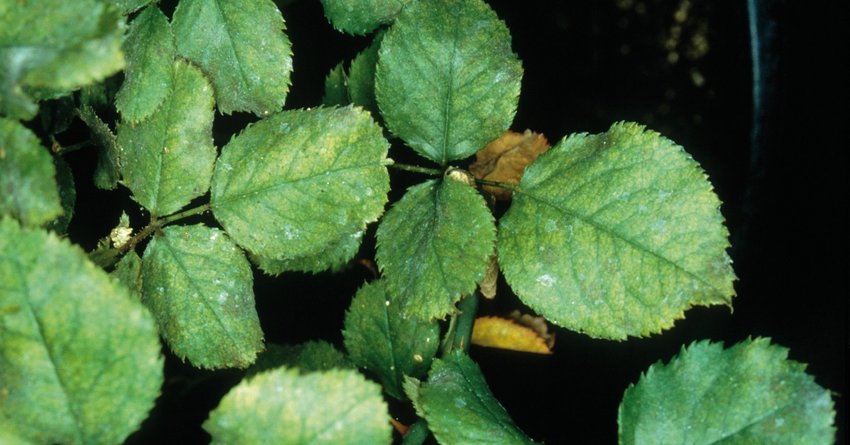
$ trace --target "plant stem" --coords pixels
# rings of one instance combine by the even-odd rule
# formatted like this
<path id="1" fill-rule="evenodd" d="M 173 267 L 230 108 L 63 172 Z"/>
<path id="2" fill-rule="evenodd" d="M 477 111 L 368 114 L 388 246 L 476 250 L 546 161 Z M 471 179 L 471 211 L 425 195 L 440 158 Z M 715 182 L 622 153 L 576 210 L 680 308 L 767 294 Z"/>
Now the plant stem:
<path id="1" fill-rule="evenodd" d="M 456 328 L 452 345 L 452 350 L 457 350 L 468 351 L 478 305 L 478 290 L 462 299 L 458 304 L 458 308 L 460 313 L 457 319 Z"/>
<path id="2" fill-rule="evenodd" d="M 192 208 L 178 213 L 172 214 L 152 222 L 152 223 L 158 223 L 160 228 L 177 220 L 204 213 L 211 209 L 210 203 L 206 203 L 197 207 Z"/>
<path id="3" fill-rule="evenodd" d="M 480 179 L 475 179 L 476 184 L 481 185 L 490 186 L 504 189 L 511 190 L 511 191 L 516 190 L 516 185 L 508 183 L 491 181 Z"/>
<path id="4" fill-rule="evenodd" d="M 413 165 L 397 163 L 393 163 L 386 166 L 394 169 L 412 172 L 426 174 L 432 176 L 439 176 L 443 174 L 443 172 L 439 170 Z"/>
<path id="5" fill-rule="evenodd" d="M 147 226 L 137 233 L 125 243 L 118 247 L 99 249 L 89 253 L 89 258 L 98 265 L 105 269 L 117 263 L 121 256 L 131 250 L 139 243 L 166 225 L 178 220 L 191 216 L 201 214 L 210 210 L 210 204 L 207 203 L 202 205 L 158 219 L 154 217 Z"/>
<path id="6" fill-rule="evenodd" d="M 427 439 L 429 432 L 427 425 L 424 419 L 420 419 L 412 425 L 402 440 L 402 445 L 421 445 Z"/>

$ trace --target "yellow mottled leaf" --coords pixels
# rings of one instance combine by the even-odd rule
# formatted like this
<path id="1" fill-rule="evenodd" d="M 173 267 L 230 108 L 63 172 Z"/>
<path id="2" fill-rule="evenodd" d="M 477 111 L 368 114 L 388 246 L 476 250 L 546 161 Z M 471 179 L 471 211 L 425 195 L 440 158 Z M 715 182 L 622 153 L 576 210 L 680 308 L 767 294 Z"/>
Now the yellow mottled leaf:
<path id="1" fill-rule="evenodd" d="M 474 325 L 471 339 L 472 343 L 481 346 L 542 354 L 553 354 L 545 339 L 532 329 L 508 319 L 486 316 L 477 318 Z"/>
<path id="2" fill-rule="evenodd" d="M 539 155 L 547 151 L 550 147 L 544 135 L 528 130 L 523 133 L 519 133 L 508 131 L 476 153 L 476 160 L 470 165 L 469 170 L 477 179 L 498 182 L 502 182 L 517 185 L 521 178 L 525 167 L 535 160 Z M 510 200 L 512 191 L 484 185 L 484 189 L 500 200 Z"/>

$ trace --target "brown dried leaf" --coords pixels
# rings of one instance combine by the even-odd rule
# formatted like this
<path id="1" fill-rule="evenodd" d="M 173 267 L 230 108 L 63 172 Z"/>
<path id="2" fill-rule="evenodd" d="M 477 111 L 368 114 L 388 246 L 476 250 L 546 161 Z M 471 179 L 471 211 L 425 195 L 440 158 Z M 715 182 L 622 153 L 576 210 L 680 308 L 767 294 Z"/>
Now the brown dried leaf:
<path id="1" fill-rule="evenodd" d="M 545 340 L 532 329 L 505 318 L 485 316 L 476 318 L 471 338 L 471 343 L 481 346 L 542 354 L 552 354 L 551 348 L 547 344 Z"/>
<path id="2" fill-rule="evenodd" d="M 498 182 L 502 182 L 517 185 L 521 178 L 525 167 L 535 160 L 539 155 L 547 151 L 550 147 L 544 135 L 526 129 L 524 133 L 519 133 L 508 131 L 476 153 L 476 160 L 470 165 L 469 170 L 477 179 Z M 501 200 L 510 200 L 512 191 L 490 186 L 484 186 L 483 189 Z"/>
<path id="3" fill-rule="evenodd" d="M 548 330 L 548 326 L 549 326 L 544 317 L 520 313 L 518 310 L 514 310 L 507 316 L 513 321 L 521 325 L 531 329 L 546 342 L 547 346 L 550 348 L 554 347 L 555 341 L 555 332 L 550 333 Z"/>
<path id="4" fill-rule="evenodd" d="M 488 299 L 492 299 L 496 297 L 497 281 L 499 273 L 499 269 L 496 255 L 493 255 L 490 260 L 489 264 L 484 277 L 479 284 L 479 289 L 482 296 Z"/>

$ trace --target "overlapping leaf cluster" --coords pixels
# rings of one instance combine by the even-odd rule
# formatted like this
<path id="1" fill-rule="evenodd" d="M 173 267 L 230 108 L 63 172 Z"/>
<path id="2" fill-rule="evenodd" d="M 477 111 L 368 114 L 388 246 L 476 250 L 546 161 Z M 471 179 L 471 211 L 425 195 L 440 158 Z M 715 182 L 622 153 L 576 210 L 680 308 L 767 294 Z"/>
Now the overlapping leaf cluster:
<path id="1" fill-rule="evenodd" d="M 717 198 L 700 167 L 677 144 L 635 123 L 615 123 L 606 133 L 569 135 L 544 154 L 521 155 L 508 173 L 510 209 L 496 222 L 487 191 L 458 166 L 509 129 L 517 108 L 522 71 L 506 26 L 483 0 L 322 0 L 326 17 L 335 28 L 351 34 L 373 34 L 372 44 L 346 66 L 340 62 L 326 78 L 323 108 L 282 111 L 291 81 L 292 51 L 282 14 L 272 0 L 180 0 L 170 19 L 155 3 L 147 0 L 46 2 L 0 2 L 0 253 L 0 442 L 118 443 L 138 427 L 157 396 L 163 378 L 157 333 L 176 356 L 200 368 L 248 368 L 245 379 L 227 394 L 203 425 L 216 443 L 391 443 L 387 405 L 380 393 L 409 402 L 439 443 L 531 443 L 488 389 L 482 372 L 462 349 L 467 343 L 457 303 L 472 294 L 496 264 L 519 299 L 554 324 L 596 337 L 617 340 L 660 332 L 695 305 L 730 305 L 734 292 L 727 237 Z M 803 435 L 815 444 L 830 441 L 832 400 L 779 348 L 757 339 L 728 349 L 697 342 L 666 366 L 654 365 L 625 395 L 620 411 L 620 443 L 676 443 L 733 437 L 748 442 Z M 344 352 L 324 341 L 294 346 L 265 345 L 254 299 L 252 264 L 266 273 L 313 272 L 343 268 L 358 252 L 368 225 L 377 220 L 376 259 L 381 278 L 361 286 L 344 317 Z M 46 134 L 62 133 L 75 115 L 89 127 L 99 158 L 93 181 L 104 190 L 124 185 L 151 218 L 140 234 L 124 219 L 90 256 L 50 231 L 62 232 L 72 216 L 74 183 L 60 156 L 51 157 L 32 130 L 20 122 L 40 114 Z M 412 186 L 384 214 L 390 184 L 387 134 L 396 138 L 437 169 L 433 178 Z M 212 140 L 216 113 L 248 112 L 260 118 L 219 148 Z M 168 225 L 207 211 L 212 217 L 194 225 Z M 111 278 L 88 259 L 113 267 Z M 440 319 L 451 319 L 442 342 Z M 734 420 L 720 413 L 732 404 Z M 355 366 L 382 385 L 367 381 Z"/>

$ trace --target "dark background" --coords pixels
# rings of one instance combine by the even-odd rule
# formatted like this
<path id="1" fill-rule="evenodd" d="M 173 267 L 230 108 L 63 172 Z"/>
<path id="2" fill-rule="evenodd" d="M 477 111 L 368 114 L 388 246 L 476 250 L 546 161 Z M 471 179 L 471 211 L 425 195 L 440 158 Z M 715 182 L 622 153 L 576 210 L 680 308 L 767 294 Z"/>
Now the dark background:
<path id="1" fill-rule="evenodd" d="M 763 1 L 766 36 L 762 34 L 762 105 L 754 118 L 752 60 L 746 3 L 672 0 L 534 1 L 494 0 L 489 2 L 511 30 L 514 48 L 525 69 L 518 113 L 511 129 L 543 132 L 552 144 L 573 132 L 601 132 L 620 119 L 640 122 L 681 144 L 703 166 L 721 199 L 733 246 L 730 251 L 738 278 L 734 313 L 723 307 L 691 309 L 673 329 L 654 337 L 618 342 L 595 340 L 557 327 L 555 355 L 544 357 L 472 347 L 471 354 L 480 365 L 493 391 L 523 431 L 545 443 L 616 443 L 618 404 L 626 387 L 654 362 L 669 360 L 681 347 L 701 338 L 732 343 L 754 336 L 768 337 L 790 349 L 790 358 L 805 363 L 818 384 L 834 392 L 839 443 L 846 443 L 847 393 L 846 387 L 848 267 L 846 141 L 847 72 L 838 69 L 847 59 L 847 36 L 838 20 L 846 15 L 809 2 Z M 355 264 L 342 274 L 286 274 L 276 279 L 256 275 L 257 305 L 268 341 L 286 344 L 321 338 L 341 345 L 342 316 L 353 294 L 371 272 Z M 209 440 L 199 426 L 240 374 L 233 371 L 201 372 L 168 356 L 164 392 L 151 417 L 129 443 L 203 443 Z M 321 100 L 324 76 L 339 60 L 349 60 L 368 45 L 368 40 L 336 33 L 324 19 L 319 1 L 279 1 L 294 49 L 293 83 L 286 108 L 316 106 Z M 71 233 L 88 249 L 110 229 L 121 209 L 133 207 L 126 191 L 105 193 L 91 189 L 92 154 L 70 155 L 80 193 Z M 481 313 L 502 314 L 521 305 L 502 281 L 497 302 L 482 302 Z M 250 117 L 217 117 L 217 145 L 227 142 L 229 128 L 241 128 Z M 393 178 L 397 191 L 418 178 L 401 174 Z M 396 147 L 390 157 L 416 161 L 415 157 Z M 372 249 L 367 243 L 360 256 L 369 257 Z"/>

